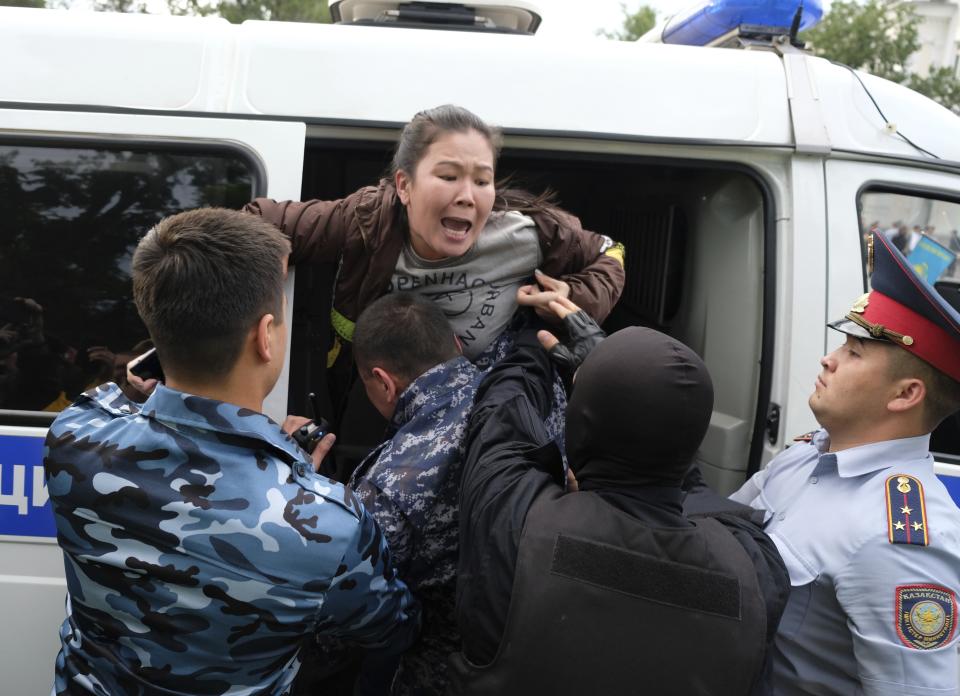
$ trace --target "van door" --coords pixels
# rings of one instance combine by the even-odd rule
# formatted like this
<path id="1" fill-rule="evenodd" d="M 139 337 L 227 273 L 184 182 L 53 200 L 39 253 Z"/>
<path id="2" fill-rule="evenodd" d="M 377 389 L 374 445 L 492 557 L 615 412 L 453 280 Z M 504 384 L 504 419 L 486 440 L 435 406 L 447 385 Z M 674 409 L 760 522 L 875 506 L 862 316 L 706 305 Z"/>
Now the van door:
<path id="1" fill-rule="evenodd" d="M 49 423 L 81 390 L 104 381 L 125 382 L 125 361 L 145 348 L 147 336 L 133 305 L 129 274 L 131 255 L 140 237 L 161 218 L 184 209 L 206 206 L 236 208 L 257 195 L 285 198 L 299 198 L 305 139 L 304 123 L 178 116 L 0 109 L 0 665 L 6 694 L 49 693 L 59 641 L 56 633 L 64 617 L 65 579 L 42 467 L 43 441 Z M 286 370 L 265 407 L 275 419 L 286 414 Z M 288 327 L 293 307 L 293 272 L 287 282 Z"/>
<path id="2" fill-rule="evenodd" d="M 826 166 L 828 209 L 828 317 L 835 318 L 844 316 L 856 298 L 867 290 L 866 257 L 866 238 L 870 232 L 887 235 L 906 254 L 911 263 L 945 294 L 960 287 L 960 235 L 960 175 L 901 165 L 830 160 Z M 936 472 L 960 506 L 960 413 L 944 422 L 931 436 L 931 448 L 936 460 Z M 825 331 L 825 351 L 832 350 L 843 341 L 837 332 Z"/>

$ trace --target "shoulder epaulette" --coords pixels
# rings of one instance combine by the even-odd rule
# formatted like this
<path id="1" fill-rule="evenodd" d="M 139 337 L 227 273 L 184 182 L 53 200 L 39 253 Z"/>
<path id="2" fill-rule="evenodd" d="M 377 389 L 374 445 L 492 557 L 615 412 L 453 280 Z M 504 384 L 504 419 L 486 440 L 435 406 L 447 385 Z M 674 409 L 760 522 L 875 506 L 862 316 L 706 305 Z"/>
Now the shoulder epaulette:
<path id="1" fill-rule="evenodd" d="M 889 542 L 895 544 L 928 545 L 928 532 L 923 489 L 919 480 L 914 477 L 901 474 L 896 474 L 887 478 L 885 486 Z"/>

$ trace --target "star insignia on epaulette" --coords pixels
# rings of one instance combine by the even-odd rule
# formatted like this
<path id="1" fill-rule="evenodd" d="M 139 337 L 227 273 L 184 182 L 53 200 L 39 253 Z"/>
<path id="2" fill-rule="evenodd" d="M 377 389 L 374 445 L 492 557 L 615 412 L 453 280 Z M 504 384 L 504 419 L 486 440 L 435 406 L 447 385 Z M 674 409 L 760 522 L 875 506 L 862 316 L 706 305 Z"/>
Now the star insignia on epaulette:
<path id="1" fill-rule="evenodd" d="M 886 500 L 889 542 L 895 544 L 928 545 L 927 522 L 922 484 L 914 477 L 901 474 L 896 474 L 886 479 Z"/>

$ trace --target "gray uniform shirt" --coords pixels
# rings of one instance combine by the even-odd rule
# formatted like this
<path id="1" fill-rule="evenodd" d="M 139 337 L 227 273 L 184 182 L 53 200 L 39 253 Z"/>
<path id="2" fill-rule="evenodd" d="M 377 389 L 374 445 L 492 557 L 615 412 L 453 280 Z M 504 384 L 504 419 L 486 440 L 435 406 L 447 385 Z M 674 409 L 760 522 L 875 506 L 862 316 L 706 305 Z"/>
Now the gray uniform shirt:
<path id="1" fill-rule="evenodd" d="M 439 303 L 461 341 L 464 355 L 473 361 L 506 327 L 517 308 L 516 293 L 519 287 L 532 281 L 532 274 L 542 261 L 536 226 L 532 219 L 518 212 L 493 212 L 474 245 L 462 256 L 430 262 L 418 256 L 409 245 L 405 244 L 392 277 L 389 291 L 414 292 L 425 298 Z"/>
<path id="2" fill-rule="evenodd" d="M 810 442 L 791 446 L 730 497 L 771 513 L 765 529 L 780 551 L 790 575 L 791 593 L 776 636 L 774 656 L 774 694 L 950 696 L 957 693 L 957 594 L 960 589 L 960 511 L 934 473 L 928 435 L 874 443 L 829 454 L 829 435 L 821 429 Z"/>

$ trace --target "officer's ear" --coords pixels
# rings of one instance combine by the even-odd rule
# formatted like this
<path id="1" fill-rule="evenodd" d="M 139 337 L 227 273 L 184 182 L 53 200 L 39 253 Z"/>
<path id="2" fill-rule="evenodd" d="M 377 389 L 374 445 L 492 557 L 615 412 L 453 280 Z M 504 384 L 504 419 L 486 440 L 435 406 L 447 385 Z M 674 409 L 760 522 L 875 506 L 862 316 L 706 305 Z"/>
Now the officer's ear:
<path id="1" fill-rule="evenodd" d="M 888 401 L 887 410 L 896 413 L 905 413 L 915 409 L 922 409 L 926 394 L 926 386 L 922 379 L 911 377 L 896 380 L 893 386 L 894 397 Z"/>
<path id="2" fill-rule="evenodd" d="M 371 371 L 371 375 L 375 385 L 375 388 L 384 401 L 392 405 L 395 404 L 402 390 L 400 382 L 396 377 L 386 370 L 380 367 L 374 367 Z"/>
<path id="3" fill-rule="evenodd" d="M 274 315 L 269 313 L 262 316 L 258 322 L 252 330 L 254 347 L 260 360 L 266 363 L 270 362 L 277 357 L 277 331 L 283 329 L 278 324 Z"/>

